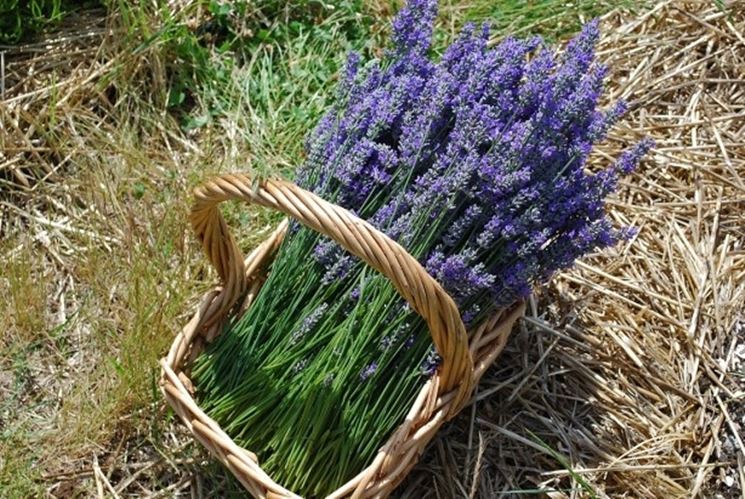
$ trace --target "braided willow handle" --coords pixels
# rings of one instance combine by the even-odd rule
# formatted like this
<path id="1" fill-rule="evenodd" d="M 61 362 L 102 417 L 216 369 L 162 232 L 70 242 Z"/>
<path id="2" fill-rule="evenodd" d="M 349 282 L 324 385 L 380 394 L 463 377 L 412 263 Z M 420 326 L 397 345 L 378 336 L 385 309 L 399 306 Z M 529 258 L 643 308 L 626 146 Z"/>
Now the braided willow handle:
<path id="1" fill-rule="evenodd" d="M 457 307 L 449 295 L 404 248 L 371 225 L 345 209 L 324 200 L 292 183 L 276 179 L 255 181 L 245 174 L 220 175 L 194 190 L 195 200 L 190 216 L 192 226 L 224 285 L 220 306 L 212 320 L 225 313 L 246 289 L 244 262 L 242 255 L 217 207 L 219 203 L 228 200 L 240 200 L 276 209 L 297 220 L 304 225 L 331 238 L 347 250 L 387 277 L 403 297 L 426 321 L 436 349 L 443 360 L 438 374 L 441 394 L 457 388 L 457 393 L 448 416 L 454 416 L 468 399 L 474 384 L 474 366 L 468 343 L 468 337 Z"/>

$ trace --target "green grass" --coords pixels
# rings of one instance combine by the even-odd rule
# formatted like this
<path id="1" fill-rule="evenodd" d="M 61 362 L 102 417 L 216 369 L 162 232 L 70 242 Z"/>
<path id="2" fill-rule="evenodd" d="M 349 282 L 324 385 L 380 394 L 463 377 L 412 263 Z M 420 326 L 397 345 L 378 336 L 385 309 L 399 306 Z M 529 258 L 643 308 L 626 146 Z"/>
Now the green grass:
<path id="1" fill-rule="evenodd" d="M 58 110 L 56 96 L 44 103 L 52 112 L 36 119 L 54 158 L 71 157 L 70 165 L 52 182 L 38 186 L 33 193 L 20 196 L 3 191 L 1 200 L 19 200 L 19 208 L 37 218 L 37 213 L 75 230 L 61 231 L 14 211 L 6 212 L 15 222 L 0 229 L 0 256 L 5 258 L 0 280 L 0 298 L 9 305 L 0 322 L 0 497 L 34 497 L 54 481 L 43 476 L 68 468 L 90 470 L 91 456 L 114 452 L 122 434 L 145 439 L 167 455 L 171 452 L 159 433 L 167 431 L 160 393 L 154 389 L 160 359 L 200 293 L 217 281 L 186 224 L 191 188 L 214 173 L 237 170 L 290 176 L 303 158 L 303 138 L 333 99 L 334 80 L 350 48 L 368 54 L 379 49 L 389 30 L 387 20 L 396 10 L 390 2 L 265 0 L 257 2 L 193 1 L 187 9 L 174 15 L 165 5 L 112 0 L 106 3 L 115 36 L 103 47 L 102 56 L 115 62 L 94 89 L 116 96 L 111 110 L 90 109 L 84 100 L 74 106 Z M 496 19 L 496 36 L 516 32 L 561 38 L 576 30 L 580 22 L 613 6 L 610 2 L 579 1 L 562 10 L 556 0 L 530 2 L 476 0 L 464 2 L 445 1 L 440 22 L 448 34 L 437 42 L 441 47 L 466 20 Z M 231 204 L 224 212 L 246 250 L 266 236 L 279 216 L 265 210 Z M 85 475 L 73 481 L 73 496 L 95 493 L 95 483 Z M 206 481 L 226 496 L 236 485 L 225 485 L 225 471 L 215 471 Z M 213 24 L 195 26 L 189 23 L 201 7 Z M 60 306 L 64 302 L 66 318 L 60 322 Z M 59 122 L 75 124 L 61 132 Z M 42 233 L 52 242 L 42 245 Z"/>
<path id="2" fill-rule="evenodd" d="M 599 496 L 592 486 L 585 480 L 583 476 L 575 471 L 567 458 L 554 449 L 547 443 L 534 433 L 527 429 L 524 430 L 530 435 L 530 439 L 540 446 L 546 454 L 550 455 L 553 458 L 568 472 L 571 479 L 579 485 L 583 493 L 584 497 L 588 497 L 591 499 L 597 499 Z"/>
<path id="3" fill-rule="evenodd" d="M 630 0 L 611 1 L 607 0 L 578 0 L 571 3 L 557 0 L 508 0 L 492 1 L 479 0 L 472 2 L 466 2 L 459 17 L 466 21 L 476 21 L 489 20 L 498 36 L 511 35 L 523 36 L 530 35 L 540 35 L 550 41 L 557 41 L 570 36 L 581 28 L 582 24 L 615 8 L 642 8 L 645 2 L 634 2 Z M 448 3 L 455 10 L 459 2 Z"/>
<path id="4" fill-rule="evenodd" d="M 62 19 L 78 9 L 100 6 L 101 2 L 97 0 L 76 1 L 70 0 L 0 0 L 0 43 L 8 43 L 12 44 L 27 40 L 46 28 L 50 28 L 59 23 Z"/>
<path id="5" fill-rule="evenodd" d="M 200 88 L 199 108 L 207 122 L 225 133 L 235 133 L 236 139 L 242 141 L 250 152 L 249 161 L 252 168 L 261 175 L 276 172 L 291 176 L 295 166 L 302 160 L 304 136 L 332 101 L 330 83 L 344 62 L 346 51 L 364 48 L 365 39 L 349 39 L 343 28 L 349 21 L 341 14 L 334 14 L 321 25 L 302 26 L 291 32 L 280 30 L 272 33 L 270 42 L 261 42 L 251 48 L 250 55 L 241 67 L 223 60 L 221 69 L 228 77 L 219 85 L 207 84 Z"/>

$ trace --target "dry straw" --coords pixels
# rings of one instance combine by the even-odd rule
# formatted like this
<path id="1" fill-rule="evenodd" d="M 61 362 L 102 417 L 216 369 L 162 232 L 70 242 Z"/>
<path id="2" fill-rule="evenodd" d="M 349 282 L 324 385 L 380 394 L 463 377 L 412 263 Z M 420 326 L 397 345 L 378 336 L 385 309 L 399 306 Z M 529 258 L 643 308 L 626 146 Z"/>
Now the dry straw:
<path id="1" fill-rule="evenodd" d="M 25 195 L 34 189 L 39 180 L 46 180 L 68 165 L 77 152 L 75 144 L 66 143 L 70 138 L 78 135 L 75 120 L 84 120 L 94 127 L 101 124 L 114 103 L 96 87 L 100 78 L 110 72 L 117 59 L 103 62 L 101 41 L 106 37 L 105 17 L 94 14 L 72 15 L 61 24 L 58 35 L 40 42 L 16 47 L 0 45 L 2 78 L 2 90 L 0 97 L 0 190 L 8 189 Z M 59 150 L 70 151 L 65 157 L 58 157 Z M 84 116 L 72 116 L 85 108 Z"/>

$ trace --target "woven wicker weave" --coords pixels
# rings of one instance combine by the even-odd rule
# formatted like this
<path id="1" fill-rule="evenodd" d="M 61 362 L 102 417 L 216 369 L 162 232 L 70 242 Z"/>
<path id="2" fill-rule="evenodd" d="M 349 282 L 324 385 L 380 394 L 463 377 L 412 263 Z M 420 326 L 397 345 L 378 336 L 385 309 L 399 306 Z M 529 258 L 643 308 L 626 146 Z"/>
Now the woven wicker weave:
<path id="1" fill-rule="evenodd" d="M 503 348 L 514 323 L 523 314 L 524 304 L 520 303 L 496 313 L 471 333 L 467 334 L 455 303 L 438 283 L 401 246 L 355 215 L 288 182 L 278 180 L 254 181 L 245 174 L 223 175 L 195 189 L 195 202 L 190 216 L 192 225 L 223 284 L 204 294 L 196 313 L 177 336 L 166 358 L 161 360 L 162 372 L 161 389 L 166 399 L 195 437 L 238 478 L 248 491 L 256 497 L 281 498 L 298 496 L 275 482 L 260 467 L 256 455 L 238 446 L 198 406 L 192 397 L 193 387 L 184 371 L 202 350 L 219 332 L 229 312 L 242 313 L 248 308 L 263 282 L 265 268 L 274 256 L 287 228 L 286 221 L 244 260 L 217 207 L 224 200 L 241 200 L 276 209 L 334 240 L 388 278 L 403 297 L 427 323 L 436 349 L 442 358 L 441 368 L 424 385 L 402 424 L 396 429 L 367 468 L 328 497 L 360 498 L 385 497 L 403 480 L 441 425 L 456 415 L 467 402 L 476 383 Z"/>

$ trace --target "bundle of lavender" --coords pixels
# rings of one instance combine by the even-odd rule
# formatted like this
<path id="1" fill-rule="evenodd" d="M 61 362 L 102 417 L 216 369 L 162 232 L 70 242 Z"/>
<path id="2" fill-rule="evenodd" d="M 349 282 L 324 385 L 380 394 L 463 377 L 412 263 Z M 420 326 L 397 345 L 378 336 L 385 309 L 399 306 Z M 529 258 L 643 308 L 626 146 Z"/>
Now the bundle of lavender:
<path id="1" fill-rule="evenodd" d="M 358 55 L 352 54 L 339 84 L 337 102 L 308 137 L 306 162 L 299 172 L 297 184 L 361 216 L 404 246 L 455 299 L 467 327 L 474 328 L 498 308 L 510 305 L 583 254 L 629 237 L 630 229 L 614 229 L 605 215 L 604 198 L 615 188 L 618 175 L 630 172 L 652 144 L 644 140 L 625 152 L 606 169 L 592 175 L 583 169 L 593 143 L 600 140 L 625 110 L 621 102 L 604 111 L 597 108 L 607 69 L 593 60 L 598 35 L 598 23 L 589 23 L 560 56 L 536 39 L 506 39 L 493 48 L 488 48 L 489 28 L 468 26 L 437 62 L 428 57 L 437 1 L 411 0 L 393 22 L 393 43 L 383 60 L 361 65 Z M 248 312 L 230 325 L 198 359 L 193 372 L 202 407 L 241 445 L 257 453 L 263 466 L 278 482 L 305 496 L 324 496 L 362 470 L 403 417 L 421 386 L 439 365 L 423 320 L 406 305 L 389 282 L 331 241 L 295 224 L 283 242 L 266 282 Z"/>

